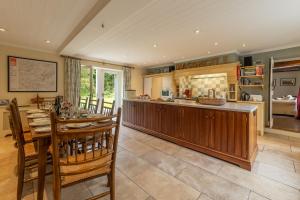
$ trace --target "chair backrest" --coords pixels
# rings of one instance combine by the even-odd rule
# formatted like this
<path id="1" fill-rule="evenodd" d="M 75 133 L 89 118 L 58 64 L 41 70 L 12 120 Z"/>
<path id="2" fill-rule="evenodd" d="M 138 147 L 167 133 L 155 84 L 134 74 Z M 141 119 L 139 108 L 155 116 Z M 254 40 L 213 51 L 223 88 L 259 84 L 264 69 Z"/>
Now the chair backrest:
<path id="1" fill-rule="evenodd" d="M 15 104 L 11 102 L 9 106 L 10 110 L 10 116 L 12 124 L 11 125 L 12 131 L 15 135 L 19 152 L 20 159 L 25 159 L 25 154 L 24 149 L 25 141 L 21 126 L 20 125 L 18 118 L 18 112 L 17 108 Z"/>
<path id="2" fill-rule="evenodd" d="M 98 112 L 99 102 L 100 101 L 98 97 L 97 99 L 90 99 L 89 101 L 88 110 L 92 113 L 96 114 Z"/>
<path id="3" fill-rule="evenodd" d="M 38 94 L 37 97 L 37 108 L 40 109 L 46 109 L 48 107 L 52 107 L 55 103 L 56 98 L 58 97 L 54 96 L 56 97 L 40 97 Z"/>
<path id="4" fill-rule="evenodd" d="M 23 135 L 23 127 L 21 119 L 21 117 L 19 109 L 18 103 L 16 98 L 13 98 L 11 102 L 12 103 L 15 105 L 16 113 L 17 117 L 17 121 L 19 124 L 20 129 L 21 129 Z"/>
<path id="5" fill-rule="evenodd" d="M 65 120 L 58 118 L 54 112 L 51 113 L 52 149 L 53 147 L 53 172 L 57 186 L 61 186 L 61 182 L 75 175 L 80 177 L 95 172 L 102 171 L 103 173 L 107 173 L 114 169 L 115 164 L 120 123 L 121 111 L 120 107 L 117 114 L 113 116 L 98 118 L 74 119 Z M 77 129 L 66 129 L 65 125 L 69 123 L 83 123 L 83 122 L 92 124 L 91 126 Z M 73 145 L 69 146 L 71 141 L 80 141 L 80 143 L 77 142 Z"/>
<path id="6" fill-rule="evenodd" d="M 106 116 L 113 115 L 115 104 L 115 100 L 112 101 L 114 102 L 105 102 L 105 100 L 103 99 L 101 104 L 101 108 L 100 113 Z"/>
<path id="7" fill-rule="evenodd" d="M 78 107 L 85 109 L 87 109 L 88 103 L 89 98 L 88 97 L 84 98 L 85 97 L 79 97 L 79 100 Z"/>

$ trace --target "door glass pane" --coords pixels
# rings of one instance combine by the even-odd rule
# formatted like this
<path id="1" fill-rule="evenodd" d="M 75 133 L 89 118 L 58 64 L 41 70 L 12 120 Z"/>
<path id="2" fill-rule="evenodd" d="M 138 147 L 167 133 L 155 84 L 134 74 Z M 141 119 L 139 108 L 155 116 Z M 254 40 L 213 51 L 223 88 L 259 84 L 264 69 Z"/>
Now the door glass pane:
<path id="1" fill-rule="evenodd" d="M 96 98 L 97 97 L 96 88 L 96 69 L 94 68 L 92 68 L 92 87 L 91 91 L 92 93 L 91 94 L 92 98 Z"/>
<path id="2" fill-rule="evenodd" d="M 81 66 L 81 81 L 80 96 L 83 97 L 89 97 L 90 95 L 90 68 L 86 66 Z"/>
<path id="3" fill-rule="evenodd" d="M 104 75 L 104 98 L 106 102 L 113 102 L 111 101 L 115 100 L 115 74 L 105 72 Z"/>

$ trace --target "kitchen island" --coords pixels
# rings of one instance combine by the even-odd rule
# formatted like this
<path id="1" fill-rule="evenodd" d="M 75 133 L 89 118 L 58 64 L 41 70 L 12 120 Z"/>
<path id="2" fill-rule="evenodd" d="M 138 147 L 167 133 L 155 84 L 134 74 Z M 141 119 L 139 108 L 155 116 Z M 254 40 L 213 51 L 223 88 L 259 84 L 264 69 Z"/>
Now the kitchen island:
<path id="1" fill-rule="evenodd" d="M 201 105 L 194 102 L 189 103 L 184 101 L 172 102 L 165 102 L 141 100 L 137 99 L 127 100 L 123 100 L 123 125 L 180 145 L 238 165 L 244 169 L 251 170 L 252 164 L 256 156 L 257 148 L 257 130 L 256 106 L 250 105 L 242 105 L 234 103 L 227 103 L 222 106 Z"/>

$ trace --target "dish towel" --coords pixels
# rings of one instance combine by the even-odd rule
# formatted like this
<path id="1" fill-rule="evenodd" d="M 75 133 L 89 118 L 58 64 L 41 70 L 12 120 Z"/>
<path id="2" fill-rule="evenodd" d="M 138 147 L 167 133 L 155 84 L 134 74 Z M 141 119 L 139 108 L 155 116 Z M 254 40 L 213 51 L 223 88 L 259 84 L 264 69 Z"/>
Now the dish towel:
<path id="1" fill-rule="evenodd" d="M 297 119 L 300 119 L 300 87 L 298 92 L 297 99 Z"/>

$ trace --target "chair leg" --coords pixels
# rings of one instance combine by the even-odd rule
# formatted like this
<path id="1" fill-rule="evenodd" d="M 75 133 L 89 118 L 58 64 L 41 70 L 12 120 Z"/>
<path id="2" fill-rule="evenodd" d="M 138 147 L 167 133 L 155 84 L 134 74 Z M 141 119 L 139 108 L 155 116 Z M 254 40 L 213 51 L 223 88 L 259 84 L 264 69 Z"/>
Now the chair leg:
<path id="1" fill-rule="evenodd" d="M 110 187 L 111 183 L 111 181 L 110 176 L 111 178 L 110 174 L 107 174 L 107 187 Z"/>
<path id="2" fill-rule="evenodd" d="M 109 178 L 110 182 L 110 200 L 115 200 L 115 174 L 113 169 L 110 175 L 109 174 L 110 180 Z"/>
<path id="3" fill-rule="evenodd" d="M 18 164 L 18 178 L 17 193 L 17 200 L 21 200 L 22 196 L 23 187 L 24 181 L 25 165 L 24 161 L 23 161 L 19 159 Z"/>

